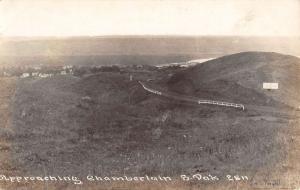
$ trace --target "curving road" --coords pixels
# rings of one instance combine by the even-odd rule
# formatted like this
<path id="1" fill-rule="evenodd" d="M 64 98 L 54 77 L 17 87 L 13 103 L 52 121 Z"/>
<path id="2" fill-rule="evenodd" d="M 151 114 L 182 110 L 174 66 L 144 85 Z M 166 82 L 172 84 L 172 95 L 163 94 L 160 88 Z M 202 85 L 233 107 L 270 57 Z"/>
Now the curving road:
<path id="1" fill-rule="evenodd" d="M 299 117 L 299 112 L 295 111 L 298 109 L 291 107 L 287 106 L 278 108 L 280 107 L 269 106 L 255 105 L 245 104 L 241 104 L 226 102 L 221 101 L 209 100 L 200 99 L 196 97 L 191 97 L 180 95 L 170 92 L 163 92 L 155 89 L 148 86 L 144 83 L 140 81 L 137 81 L 140 83 L 144 90 L 153 94 L 154 94 L 172 99 L 176 100 L 181 101 L 189 102 L 199 104 L 205 104 L 221 106 L 231 107 L 242 110 L 244 111 L 247 107 L 247 110 L 251 110 L 263 112 L 268 113 L 278 114 L 285 115 L 293 115 L 297 117 Z"/>
<path id="2" fill-rule="evenodd" d="M 204 104 L 215 105 L 220 106 L 231 107 L 239 109 L 245 110 L 245 106 L 243 104 L 239 104 L 235 103 L 221 101 L 209 100 L 200 99 L 192 97 L 188 97 L 180 95 L 170 94 L 172 93 L 163 92 L 156 90 L 147 86 L 143 83 L 141 81 L 137 81 L 140 83 L 144 90 L 145 90 L 153 94 L 166 97 L 177 100 L 182 101 L 191 102 L 199 104 Z"/>

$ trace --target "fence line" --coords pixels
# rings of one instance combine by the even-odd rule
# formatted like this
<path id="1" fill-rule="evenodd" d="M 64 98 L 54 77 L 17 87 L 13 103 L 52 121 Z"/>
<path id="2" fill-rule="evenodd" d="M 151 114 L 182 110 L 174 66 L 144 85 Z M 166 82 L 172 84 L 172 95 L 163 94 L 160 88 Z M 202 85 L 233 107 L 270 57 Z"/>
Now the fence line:
<path id="1" fill-rule="evenodd" d="M 199 104 L 206 104 L 222 106 L 230 107 L 239 108 L 243 110 L 245 110 L 245 106 L 243 104 L 239 104 L 227 102 L 220 101 L 208 100 L 199 99 L 199 100 L 195 101 Z M 154 94 L 161 95 L 162 97 L 163 93 L 162 92 L 146 87 L 142 82 L 138 81 L 146 91 L 147 91 Z M 190 101 L 194 101 L 196 100 L 192 100 Z"/>

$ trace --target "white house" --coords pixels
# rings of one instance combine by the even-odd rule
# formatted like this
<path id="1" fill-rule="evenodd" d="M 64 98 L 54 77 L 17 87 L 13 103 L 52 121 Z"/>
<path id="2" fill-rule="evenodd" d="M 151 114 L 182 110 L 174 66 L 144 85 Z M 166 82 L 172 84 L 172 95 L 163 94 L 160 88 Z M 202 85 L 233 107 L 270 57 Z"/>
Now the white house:
<path id="1" fill-rule="evenodd" d="M 49 74 L 41 73 L 40 72 L 39 77 L 44 78 L 50 77 L 54 75 L 53 74 Z"/>
<path id="2" fill-rule="evenodd" d="M 19 77 L 22 78 L 26 78 L 30 76 L 30 74 L 28 73 L 24 73 Z"/>
<path id="3" fill-rule="evenodd" d="M 66 75 L 68 73 L 64 70 L 59 73 L 62 75 Z"/>

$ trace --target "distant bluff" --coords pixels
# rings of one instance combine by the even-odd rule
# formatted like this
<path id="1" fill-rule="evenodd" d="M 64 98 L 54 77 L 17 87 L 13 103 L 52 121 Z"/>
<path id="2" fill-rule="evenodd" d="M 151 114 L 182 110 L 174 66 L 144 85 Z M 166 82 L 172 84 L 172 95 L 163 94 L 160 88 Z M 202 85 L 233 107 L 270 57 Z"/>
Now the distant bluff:
<path id="1" fill-rule="evenodd" d="M 295 107 L 300 106 L 300 59 L 294 56 L 287 55 L 271 52 L 243 52 L 240 53 L 229 55 L 205 62 L 175 73 L 167 82 L 169 90 L 188 95 L 195 96 L 200 98 L 215 99 L 230 101 L 233 101 L 246 104 L 267 105 L 274 105 L 274 103 L 283 103 Z M 266 90 L 262 88 L 263 82 L 275 82 L 279 83 L 279 90 Z"/>

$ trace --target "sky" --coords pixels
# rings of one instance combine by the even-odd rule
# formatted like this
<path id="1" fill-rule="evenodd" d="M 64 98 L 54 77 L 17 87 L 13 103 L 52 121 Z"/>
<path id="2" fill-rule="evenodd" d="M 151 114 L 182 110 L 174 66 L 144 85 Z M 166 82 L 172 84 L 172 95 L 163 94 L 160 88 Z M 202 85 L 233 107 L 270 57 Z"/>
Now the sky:
<path id="1" fill-rule="evenodd" d="M 0 0 L 0 35 L 5 37 L 22 36 L 91 36 L 114 35 L 195 35 L 197 36 L 206 35 L 273 36 L 300 36 L 300 0 L 187 0 Z"/>

